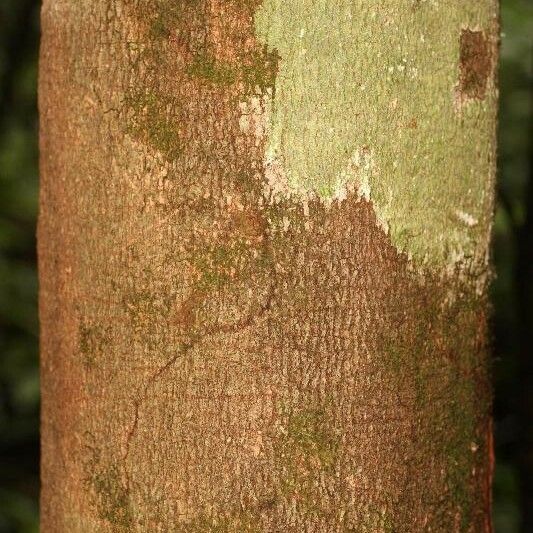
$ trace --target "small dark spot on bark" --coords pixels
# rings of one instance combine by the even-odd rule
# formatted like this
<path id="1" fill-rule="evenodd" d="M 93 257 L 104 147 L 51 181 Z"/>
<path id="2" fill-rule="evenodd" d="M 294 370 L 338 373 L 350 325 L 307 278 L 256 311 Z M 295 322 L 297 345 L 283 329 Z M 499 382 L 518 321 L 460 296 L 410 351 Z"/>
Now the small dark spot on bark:
<path id="1" fill-rule="evenodd" d="M 260 512 L 264 512 L 272 510 L 276 505 L 277 505 L 278 501 L 276 496 L 272 496 L 267 498 L 266 498 L 258 503 L 257 507 Z"/>
<path id="2" fill-rule="evenodd" d="M 460 44 L 460 56 L 459 60 L 460 68 L 460 73 L 458 89 L 459 94 L 462 98 L 483 100 L 485 98 L 488 80 L 491 70 L 491 48 L 484 32 L 465 29 L 461 31 Z"/>

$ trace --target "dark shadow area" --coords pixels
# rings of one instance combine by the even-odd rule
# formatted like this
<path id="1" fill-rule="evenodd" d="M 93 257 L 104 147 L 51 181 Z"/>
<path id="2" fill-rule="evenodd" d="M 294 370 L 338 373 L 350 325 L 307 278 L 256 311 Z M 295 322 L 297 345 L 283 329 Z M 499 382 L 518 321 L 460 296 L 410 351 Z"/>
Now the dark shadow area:
<path id="1" fill-rule="evenodd" d="M 0 4 L 0 532 L 37 532 L 38 503 L 39 417 L 38 338 L 35 230 L 38 185 L 37 114 L 36 96 L 38 40 L 38 3 L 34 0 L 3 0 Z"/>
<path id="2" fill-rule="evenodd" d="M 532 370 L 533 328 L 533 53 L 533 2 L 526 0 L 502 0 L 502 40 L 500 74 L 500 115 L 498 137 L 499 148 L 498 169 L 498 194 L 493 248 L 496 277 L 492 289 L 492 299 L 494 307 L 493 325 L 495 405 L 496 470 L 494 486 L 494 520 L 497 533 L 533 532 L 533 423 L 533 374 Z"/>

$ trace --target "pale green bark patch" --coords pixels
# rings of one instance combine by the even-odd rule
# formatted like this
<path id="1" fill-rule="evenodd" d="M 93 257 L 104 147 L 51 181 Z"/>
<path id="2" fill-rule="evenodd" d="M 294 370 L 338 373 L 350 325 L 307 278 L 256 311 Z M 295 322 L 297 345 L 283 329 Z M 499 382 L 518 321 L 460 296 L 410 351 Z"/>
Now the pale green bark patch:
<path id="1" fill-rule="evenodd" d="M 445 2 L 434 1 L 387 0 L 379 3 L 362 0 L 298 0 L 293 2 L 266 0 L 254 15 L 258 39 L 281 56 L 273 99 L 267 113 L 267 143 L 265 162 L 269 181 L 286 183 L 285 192 L 317 196 L 324 200 L 341 199 L 353 188 L 373 203 L 377 215 L 396 247 L 421 263 L 444 265 L 485 260 L 493 194 L 494 148 L 492 143 L 496 92 L 492 81 L 494 47 L 489 36 L 495 27 L 496 6 L 492 0 L 462 2 L 452 8 Z"/>

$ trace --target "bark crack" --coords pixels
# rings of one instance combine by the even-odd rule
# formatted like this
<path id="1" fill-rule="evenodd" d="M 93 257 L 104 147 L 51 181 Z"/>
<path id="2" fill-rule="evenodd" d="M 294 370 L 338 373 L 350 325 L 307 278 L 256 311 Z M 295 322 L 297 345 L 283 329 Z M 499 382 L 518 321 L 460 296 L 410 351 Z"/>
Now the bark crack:
<path id="1" fill-rule="evenodd" d="M 130 453 L 131 443 L 138 428 L 140 410 L 147 397 L 149 389 L 183 356 L 198 345 L 207 338 L 218 334 L 227 333 L 234 333 L 252 326 L 271 309 L 276 289 L 276 279 L 274 275 L 265 302 L 256 310 L 252 311 L 245 317 L 232 324 L 216 326 L 207 329 L 203 332 L 194 334 L 188 342 L 182 344 L 175 355 L 168 359 L 166 363 L 157 369 L 137 391 L 133 406 L 134 413 L 132 422 L 127 432 L 124 447 L 124 452 L 122 456 L 122 461 L 126 478 L 126 486 L 129 491 L 130 479 L 127 467 L 127 461 Z"/>

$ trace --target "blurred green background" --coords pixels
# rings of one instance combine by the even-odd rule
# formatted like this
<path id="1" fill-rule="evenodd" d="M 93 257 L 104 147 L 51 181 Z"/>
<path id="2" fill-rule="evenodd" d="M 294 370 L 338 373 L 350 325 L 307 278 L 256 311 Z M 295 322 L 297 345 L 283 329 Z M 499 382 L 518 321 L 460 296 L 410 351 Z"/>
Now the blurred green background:
<path id="1" fill-rule="evenodd" d="M 35 234 L 38 192 L 38 168 L 36 88 L 39 27 L 39 0 L 0 0 L 0 532 L 38 532 L 39 401 L 37 293 Z M 493 307 L 492 340 L 494 356 L 496 467 L 494 489 L 494 524 L 497 533 L 533 533 L 533 362 L 530 353 L 533 349 L 533 186 L 533 30 L 533 0 L 502 0 L 502 41 L 500 75 L 501 99 L 499 134 L 499 169 L 498 202 L 494 235 L 494 260 L 497 275 L 492 288 Z"/>

